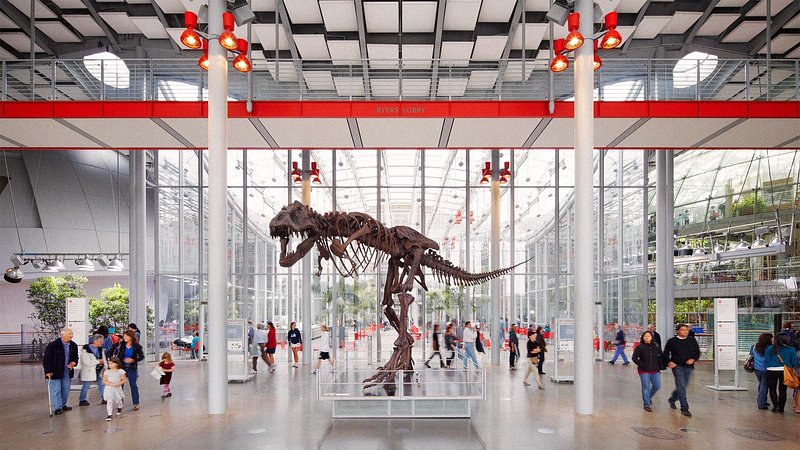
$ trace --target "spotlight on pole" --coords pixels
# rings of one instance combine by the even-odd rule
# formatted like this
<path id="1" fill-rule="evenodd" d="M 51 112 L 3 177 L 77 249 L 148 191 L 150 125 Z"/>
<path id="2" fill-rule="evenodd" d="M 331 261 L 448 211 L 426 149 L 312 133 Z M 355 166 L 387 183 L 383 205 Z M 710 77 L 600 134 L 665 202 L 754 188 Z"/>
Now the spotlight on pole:
<path id="1" fill-rule="evenodd" d="M 550 8 L 546 16 L 548 20 L 559 25 L 559 26 L 563 26 L 567 20 L 568 16 L 570 13 L 570 8 L 566 0 L 557 0 Z"/>
<path id="2" fill-rule="evenodd" d="M 234 3 L 233 10 L 233 14 L 235 18 L 235 22 L 237 26 L 242 26 L 249 23 L 254 21 L 255 17 L 254 13 L 249 6 L 246 0 L 238 0 Z"/>

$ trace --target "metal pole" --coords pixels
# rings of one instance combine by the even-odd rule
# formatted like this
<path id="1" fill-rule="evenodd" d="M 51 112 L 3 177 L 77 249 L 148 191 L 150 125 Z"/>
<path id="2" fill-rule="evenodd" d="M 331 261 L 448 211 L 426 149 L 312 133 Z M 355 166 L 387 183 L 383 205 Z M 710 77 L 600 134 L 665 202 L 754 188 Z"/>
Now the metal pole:
<path id="1" fill-rule="evenodd" d="M 198 251 L 198 301 L 200 302 L 199 311 L 199 338 L 200 352 L 199 356 L 200 360 L 206 360 L 203 350 L 205 348 L 206 336 L 205 324 L 207 306 L 208 306 L 205 290 L 204 251 L 204 215 L 204 164 L 202 151 L 196 151 L 198 159 L 198 179 L 198 205 L 197 209 L 198 215 Z"/>
<path id="2" fill-rule="evenodd" d="M 30 27 L 31 31 L 30 40 L 30 49 L 31 69 L 30 73 L 31 101 L 35 100 L 35 49 L 36 31 L 35 8 L 35 0 L 31 0 L 30 3 L 31 4 L 30 11 Z"/>
<path id="3" fill-rule="evenodd" d="M 338 272 L 333 269 L 332 277 L 331 314 L 333 329 L 331 333 L 333 337 L 334 344 L 332 348 L 332 358 L 336 361 L 337 355 L 337 351 L 342 342 L 346 338 L 346 333 L 339 333 L 344 327 L 344 322 L 340 326 L 339 319 L 339 308 L 338 299 L 341 298 L 341 294 L 338 290 Z M 337 151 L 332 149 L 331 160 L 331 189 L 330 191 L 332 208 L 333 212 L 337 210 L 337 192 L 336 183 Z"/>
<path id="4" fill-rule="evenodd" d="M 673 267 L 674 255 L 674 229 L 673 220 L 674 216 L 673 197 L 673 179 L 671 166 L 673 157 L 672 151 L 661 150 L 656 152 L 656 291 L 656 315 L 657 329 L 661 329 L 666 338 L 671 338 L 674 324 L 674 271 Z"/>
<path id="5" fill-rule="evenodd" d="M 772 2 L 771 0 L 766 0 L 766 63 L 767 77 L 766 96 L 766 100 L 770 100 L 770 93 L 772 81 L 771 72 L 772 47 L 771 46 L 771 32 L 772 12 L 771 8 Z"/>
<path id="6" fill-rule="evenodd" d="M 293 280 L 292 267 L 287 268 L 286 287 L 286 307 L 285 312 L 287 325 L 291 324 L 292 321 L 296 321 L 293 311 L 294 304 L 293 287 Z M 287 168 L 286 172 L 287 194 L 287 205 L 292 203 L 293 193 L 293 181 L 289 175 L 292 170 L 292 152 L 287 150 Z M 304 349 L 303 353 L 313 353 L 312 348 L 312 334 L 311 330 L 301 329 L 302 335 L 305 340 L 304 345 L 308 350 Z M 287 354 L 287 361 L 293 364 L 293 356 L 290 350 Z M 274 299 L 273 301 L 273 311 L 275 310 Z"/>
<path id="7" fill-rule="evenodd" d="M 580 255 L 591 255 L 593 251 L 593 242 L 587 237 L 592 236 L 593 186 L 593 103 L 593 39 L 587 39 L 576 51 L 574 77 L 575 98 L 574 113 L 575 122 L 574 135 L 575 148 L 574 227 L 575 245 L 575 254 Z M 593 352 L 592 345 L 593 323 L 592 310 L 593 304 L 592 293 L 594 277 L 593 258 L 576 258 L 575 263 L 575 299 L 574 306 L 575 328 L 574 373 L 575 393 L 575 414 L 593 414 Z M 583 17 L 579 29 L 583 36 L 589 37 L 593 35 L 593 0 L 576 0 L 575 11 Z"/>
<path id="8" fill-rule="evenodd" d="M 596 320 L 596 334 L 600 341 L 598 352 L 598 361 L 604 361 L 604 348 L 603 344 L 604 338 L 604 311 L 603 306 L 605 286 L 605 266 L 604 262 L 605 252 L 605 231 L 604 227 L 605 207 L 605 184 L 604 180 L 605 172 L 605 157 L 608 151 L 603 151 L 600 156 L 598 169 L 599 175 L 598 206 L 598 214 L 597 221 L 598 225 L 597 236 L 597 267 L 598 275 L 597 298 L 595 305 L 597 317 Z"/>
<path id="9" fill-rule="evenodd" d="M 619 151 L 617 166 L 617 198 L 618 202 L 617 243 L 617 313 L 617 318 L 618 326 L 624 324 L 624 301 L 625 297 L 624 292 L 623 265 L 624 249 L 624 228 L 625 221 L 623 205 L 623 197 L 624 191 L 622 187 L 623 179 L 623 154 Z"/>
<path id="10" fill-rule="evenodd" d="M 491 195 L 490 262 L 492 271 L 500 269 L 500 223 L 501 219 L 500 214 L 500 183 L 499 179 L 500 167 L 500 157 L 499 150 L 491 150 L 492 179 L 491 182 Z M 500 327 L 501 287 L 499 278 L 494 278 L 490 284 L 490 290 L 491 294 L 490 303 L 490 317 L 491 327 L 490 332 L 491 346 L 490 351 L 491 365 L 500 365 L 500 347 L 499 343 L 500 333 Z"/>
<path id="11" fill-rule="evenodd" d="M 148 351 L 148 327 L 146 310 L 147 306 L 146 266 L 147 258 L 146 254 L 147 250 L 146 241 L 147 237 L 146 218 L 146 169 L 147 151 L 140 151 L 135 161 L 136 190 L 135 195 L 136 199 L 135 228 L 135 242 L 134 251 L 137 255 L 135 262 L 136 266 L 135 275 L 131 280 L 131 284 L 135 284 L 137 298 L 135 315 L 140 331 L 140 340 L 145 356 Z"/>
<path id="12" fill-rule="evenodd" d="M 381 359 L 382 311 L 381 306 L 382 300 L 381 271 L 379 265 L 376 275 L 376 302 L 377 306 L 376 321 L 376 329 L 375 333 L 376 339 L 376 361 L 380 363 Z M 380 149 L 376 153 L 376 184 L 377 188 L 376 205 L 376 209 L 377 221 L 382 222 L 382 208 L 381 204 L 382 194 L 382 179 L 381 175 L 382 163 L 381 159 L 382 155 Z"/>
<path id="13" fill-rule="evenodd" d="M 425 189 L 426 185 L 425 180 L 426 175 L 425 160 L 426 150 L 420 150 L 420 164 L 418 173 L 420 174 L 420 211 L 419 216 L 420 225 L 419 230 L 426 230 L 426 202 Z M 423 319 L 420 327 L 423 331 L 422 361 L 427 361 L 428 327 L 427 329 L 426 291 L 423 289 L 419 289 L 421 299 L 422 311 L 422 315 Z M 433 326 L 433 316 L 431 316 L 431 323 Z"/>
<path id="14" fill-rule="evenodd" d="M 641 247 L 642 269 L 643 297 L 643 308 L 647 317 L 646 322 L 650 323 L 649 314 L 649 271 L 648 267 L 649 237 L 649 219 L 648 215 L 649 211 L 649 197 L 648 193 L 649 177 L 649 166 L 650 150 L 643 150 L 642 167 L 641 165 L 642 175 L 642 180 L 643 194 L 642 198 L 643 208 L 642 240 Z M 666 330 L 661 330 L 662 333 Z"/>
<path id="15" fill-rule="evenodd" d="M 465 180 L 465 216 L 466 218 L 465 223 L 464 256 L 464 268 L 468 273 L 471 269 L 471 230 L 472 226 L 469 219 L 471 211 L 471 190 L 470 185 L 471 171 L 470 158 L 471 150 L 466 150 L 465 155 L 465 165 L 466 169 Z M 473 286 L 466 286 L 463 302 L 465 308 L 459 311 L 458 323 L 460 327 L 464 319 L 463 315 L 467 305 L 471 304 L 473 290 Z"/>
<path id="16" fill-rule="evenodd" d="M 302 321 L 303 331 L 306 335 L 309 343 L 311 342 L 313 313 L 312 311 L 311 286 L 312 254 L 308 251 L 302 262 L 302 287 L 301 291 Z M 302 175 L 301 194 L 301 200 L 304 205 L 311 207 L 311 190 L 310 181 L 311 159 L 310 150 L 302 150 L 301 155 Z M 303 360 L 303 364 L 312 365 L 312 351 L 302 352 Z"/>
<path id="17" fill-rule="evenodd" d="M 136 272 L 138 268 L 136 261 L 139 255 L 136 249 L 136 229 L 137 225 L 136 218 L 139 209 L 136 203 L 138 201 L 136 184 L 138 180 L 136 167 L 140 152 L 138 151 L 129 151 L 128 156 L 128 171 L 129 175 L 128 182 L 128 199 L 129 215 L 128 232 L 129 240 L 128 244 L 129 254 L 128 266 L 129 282 L 129 304 L 128 321 L 135 323 L 138 321 L 137 314 L 139 297 L 136 291 L 138 287 L 136 280 L 138 276 Z"/>
<path id="18" fill-rule="evenodd" d="M 672 330 L 674 322 L 674 244 L 675 246 L 674 234 L 674 151 L 666 149 L 665 153 L 666 171 L 665 175 L 666 183 L 665 201 L 667 211 L 664 219 L 667 225 L 664 231 L 664 236 L 667 240 L 667 244 L 664 248 L 665 252 L 666 262 L 664 270 L 665 280 L 665 306 L 666 318 L 668 325 L 666 329 L 668 338 L 672 336 Z"/>
<path id="19" fill-rule="evenodd" d="M 515 215 L 515 204 L 516 206 L 515 195 L 516 191 L 515 184 L 515 152 L 512 148 L 509 152 L 509 158 L 512 175 L 509 181 L 509 200 L 510 204 L 509 213 L 509 254 L 510 258 L 508 262 L 509 267 L 515 265 L 516 238 L 515 225 L 516 220 Z M 510 320 L 515 321 L 514 315 L 516 315 L 515 300 L 515 295 L 516 271 L 512 271 L 506 313 L 503 322 L 510 330 Z M 498 345 L 504 345 L 504 341 L 499 341 Z M 511 315 L 509 320 L 509 314 Z"/>
<path id="20" fill-rule="evenodd" d="M 225 0 L 209 0 L 209 44 L 208 101 L 209 203 L 208 240 L 209 245 L 208 284 L 209 359 L 208 370 L 208 414 L 226 414 L 228 405 L 226 325 L 227 309 L 227 285 L 229 277 L 229 269 L 227 265 L 227 128 L 227 102 L 228 80 L 226 50 L 221 46 L 216 38 L 222 31 L 222 15 L 226 10 L 227 4 Z"/>

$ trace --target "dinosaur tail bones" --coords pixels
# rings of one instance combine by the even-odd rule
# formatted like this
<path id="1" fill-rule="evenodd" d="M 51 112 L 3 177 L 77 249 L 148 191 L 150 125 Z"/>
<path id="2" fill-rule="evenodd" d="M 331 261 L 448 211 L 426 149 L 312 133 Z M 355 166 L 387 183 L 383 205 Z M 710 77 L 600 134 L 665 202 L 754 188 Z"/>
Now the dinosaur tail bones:
<path id="1" fill-rule="evenodd" d="M 511 272 L 515 268 L 528 262 L 529 260 L 521 262 L 513 266 L 508 267 L 488 272 L 478 273 L 471 273 L 466 271 L 447 260 L 434 251 L 430 251 L 423 255 L 420 264 L 430 268 L 436 279 L 448 285 L 454 284 L 458 286 L 474 286 L 488 281 Z"/>

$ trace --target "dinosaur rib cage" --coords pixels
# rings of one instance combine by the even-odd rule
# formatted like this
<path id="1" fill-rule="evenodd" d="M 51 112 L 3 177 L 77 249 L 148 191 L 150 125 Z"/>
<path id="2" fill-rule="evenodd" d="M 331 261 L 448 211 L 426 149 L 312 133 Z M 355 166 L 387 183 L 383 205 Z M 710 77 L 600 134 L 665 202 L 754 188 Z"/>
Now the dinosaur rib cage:
<path id="1" fill-rule="evenodd" d="M 334 266 L 343 277 L 350 277 L 356 275 L 359 271 L 367 269 L 371 266 L 373 270 L 382 262 L 390 257 L 398 249 L 395 237 L 384 225 L 367 214 L 361 213 L 336 212 L 325 213 L 324 218 L 329 231 L 327 236 L 320 238 L 318 242 L 331 253 L 330 245 L 335 238 L 346 238 L 365 226 L 369 227 L 370 233 L 351 242 L 345 250 L 345 254 L 337 264 L 337 258 L 332 258 Z"/>

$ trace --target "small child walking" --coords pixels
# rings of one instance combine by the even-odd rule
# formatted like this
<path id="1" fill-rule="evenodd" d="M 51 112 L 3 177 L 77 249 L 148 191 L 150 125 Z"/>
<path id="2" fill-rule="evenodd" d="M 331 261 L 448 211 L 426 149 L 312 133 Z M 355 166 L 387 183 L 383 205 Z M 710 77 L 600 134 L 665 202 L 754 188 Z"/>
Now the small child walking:
<path id="1" fill-rule="evenodd" d="M 104 395 L 104 399 L 107 403 L 107 416 L 106 421 L 111 421 L 114 407 L 116 404 L 117 410 L 117 416 L 122 416 L 124 404 L 124 394 L 123 387 L 127 380 L 125 372 L 121 367 L 122 364 L 119 358 L 113 356 L 108 362 L 108 368 L 103 374 L 103 383 L 105 386 Z"/>
<path id="2" fill-rule="evenodd" d="M 160 379 L 160 385 L 162 385 L 163 393 L 161 397 L 163 399 L 167 398 L 172 396 L 170 386 L 172 375 L 175 369 L 175 365 L 169 352 L 163 352 L 159 366 L 164 373 Z"/>

